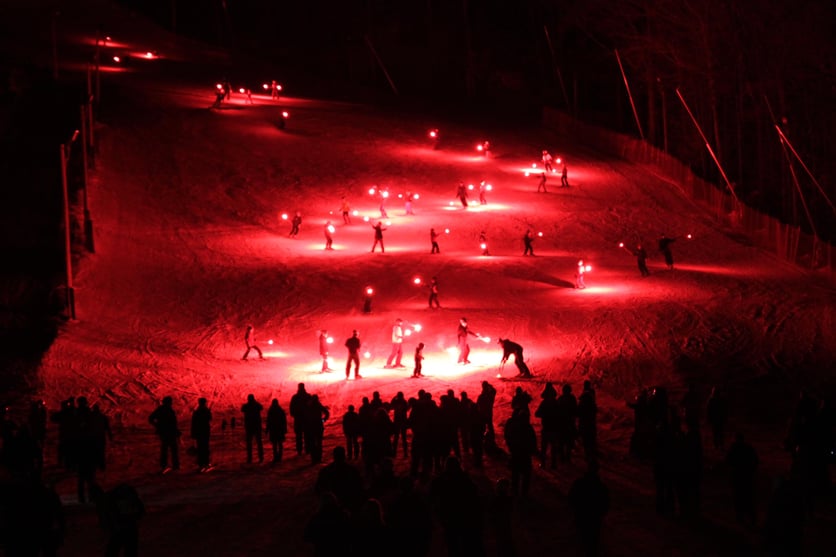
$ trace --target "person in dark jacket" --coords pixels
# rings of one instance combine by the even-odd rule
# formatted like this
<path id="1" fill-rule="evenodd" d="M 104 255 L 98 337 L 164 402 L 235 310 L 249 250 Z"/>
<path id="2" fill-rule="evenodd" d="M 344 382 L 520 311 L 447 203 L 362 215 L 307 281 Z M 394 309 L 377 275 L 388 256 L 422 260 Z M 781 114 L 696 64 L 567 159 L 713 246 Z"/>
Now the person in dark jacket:
<path id="1" fill-rule="evenodd" d="M 275 397 L 272 401 L 267 413 L 265 431 L 271 443 L 273 459 L 272 457 L 273 464 L 281 462 L 283 455 L 283 444 L 285 440 L 287 432 L 287 417 L 283 408 L 279 405 L 279 401 Z"/>
<path id="2" fill-rule="evenodd" d="M 246 345 L 246 350 L 241 360 L 247 360 L 249 355 L 252 350 L 255 350 L 259 357 L 259 359 L 264 359 L 263 354 L 260 348 L 256 343 L 255 334 L 253 325 L 247 325 L 244 338 Z"/>
<path id="3" fill-rule="evenodd" d="M 374 241 L 373 245 L 371 249 L 371 253 L 374 253 L 376 246 L 379 244 L 381 248 L 381 253 L 385 253 L 383 238 L 383 231 L 388 230 L 382 227 L 382 222 L 378 221 L 377 224 L 371 226 L 374 230 Z"/>
<path id="4" fill-rule="evenodd" d="M 535 432 L 530 422 L 530 415 L 527 407 L 516 409 L 505 425 L 504 436 L 510 455 L 511 479 L 512 494 L 526 496 L 529 490 L 532 468 L 532 458 L 537 452 L 537 441 Z"/>
<path id="5" fill-rule="evenodd" d="M 257 447 L 259 463 L 263 462 L 262 423 L 262 414 L 263 406 L 256 401 L 253 394 L 249 394 L 247 398 L 247 402 L 243 405 L 241 410 L 244 415 L 244 421 L 246 441 L 247 459 L 247 463 L 252 463 L 253 441 L 255 441 Z"/>
<path id="6" fill-rule="evenodd" d="M 210 466 L 210 436 L 212 415 L 211 411 L 208 407 L 206 398 L 202 397 L 198 399 L 198 405 L 192 414 L 191 420 L 190 435 L 195 442 L 196 448 L 197 466 L 202 472 Z"/>
<path id="7" fill-rule="evenodd" d="M 585 557 L 596 557 L 599 553 L 601 529 L 603 524 L 603 520 L 609 509 L 610 503 L 609 489 L 600 481 L 597 463 L 593 462 L 589 466 L 587 473 L 572 484 L 569 493 L 569 503 L 575 518 L 575 524 L 579 534 Z"/>
<path id="8" fill-rule="evenodd" d="M 674 241 L 675 243 L 675 238 L 670 238 L 662 234 L 658 241 L 658 247 L 659 251 L 663 254 L 666 264 L 669 270 L 672 270 L 674 266 L 674 262 L 673 257 L 670 246 Z"/>
<path id="9" fill-rule="evenodd" d="M 179 469 L 179 456 L 178 443 L 180 435 L 176 413 L 173 408 L 173 400 L 171 396 L 167 396 L 162 399 L 162 404 L 155 409 L 149 417 L 149 423 L 153 425 L 160 440 L 160 466 L 163 471 L 168 470 L 168 459 L 169 453 L 171 458 L 171 468 L 175 470 Z"/>
<path id="10" fill-rule="evenodd" d="M 523 237 L 524 247 L 524 251 L 523 256 L 529 255 L 534 256 L 533 245 L 534 237 L 530 229 L 527 229 Z"/>
<path id="11" fill-rule="evenodd" d="M 297 454 L 301 455 L 306 448 L 304 439 L 306 409 L 311 396 L 306 390 L 304 383 L 298 383 L 297 391 L 291 398 L 289 408 L 290 415 L 293 419 L 293 425 Z"/>
<path id="12" fill-rule="evenodd" d="M 350 377 L 351 364 L 354 363 L 354 373 L 355 379 L 361 378 L 359 373 L 360 359 L 359 351 L 361 346 L 361 342 L 359 338 L 359 332 L 353 329 L 352 336 L 347 339 L 345 343 L 348 353 L 345 372 L 347 381 Z"/>
<path id="13" fill-rule="evenodd" d="M 503 355 L 501 360 L 500 367 L 503 367 L 511 355 L 513 354 L 515 358 L 515 364 L 519 371 L 518 376 L 528 378 L 532 377 L 530 370 L 524 360 L 522 346 L 508 339 L 499 338 L 497 343 L 501 345 L 503 349 Z"/>

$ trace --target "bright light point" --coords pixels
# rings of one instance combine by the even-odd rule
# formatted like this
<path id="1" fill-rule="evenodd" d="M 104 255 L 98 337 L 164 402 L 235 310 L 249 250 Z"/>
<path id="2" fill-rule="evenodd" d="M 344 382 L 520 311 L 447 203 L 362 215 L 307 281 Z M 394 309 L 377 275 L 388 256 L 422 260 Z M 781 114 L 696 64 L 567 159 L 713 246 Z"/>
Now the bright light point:
<path id="1" fill-rule="evenodd" d="M 483 342 L 489 343 L 491 342 L 491 338 L 489 337 L 483 337 L 481 338 L 485 341 Z"/>
<path id="2" fill-rule="evenodd" d="M 389 192 L 387 191 L 383 191 L 381 195 L 382 195 L 383 198 L 388 198 L 389 196 Z"/>
<path id="3" fill-rule="evenodd" d="M 469 184 L 468 187 L 469 190 L 473 190 L 474 189 L 474 185 L 473 184 Z"/>
<path id="4" fill-rule="evenodd" d="M 333 211 L 329 211 L 329 215 L 333 215 Z"/>
<path id="5" fill-rule="evenodd" d="M 543 233 L 542 232 L 538 232 L 538 237 L 543 237 Z"/>
<path id="6" fill-rule="evenodd" d="M 449 234 L 450 233 L 450 229 L 448 228 L 445 229 L 445 234 Z"/>
<path id="7" fill-rule="evenodd" d="M 481 144 L 476 146 L 476 150 L 481 152 L 482 150 L 483 152 L 483 147 Z"/>
<path id="8" fill-rule="evenodd" d="M 284 111 L 281 113 L 282 117 L 287 118 L 289 117 L 289 113 L 286 111 Z"/>
<path id="9" fill-rule="evenodd" d="M 112 41 L 112 38 L 110 36 L 106 36 L 105 39 L 107 41 Z"/>
<path id="10" fill-rule="evenodd" d="M 222 84 L 218 83 L 216 84 L 216 88 L 220 90 L 221 89 L 223 88 Z"/>
<path id="11" fill-rule="evenodd" d="M 417 285 L 420 285 L 422 281 L 420 277 L 417 277 L 413 279 L 413 283 Z"/>
<path id="12" fill-rule="evenodd" d="M 113 61 L 117 63 L 121 62 L 121 58 L 118 56 L 113 56 Z"/>
<path id="13" fill-rule="evenodd" d="M 329 344 L 332 344 L 334 342 L 333 337 L 330 337 L 330 336 L 326 338 L 326 342 Z"/>
<path id="14" fill-rule="evenodd" d="M 281 85 L 277 85 L 277 87 L 276 87 L 278 91 L 281 91 L 282 90 L 282 86 Z"/>
<path id="15" fill-rule="evenodd" d="M 335 231 L 335 227 L 333 225 L 329 225 L 327 228 L 329 232 L 334 233 Z"/>
<path id="16" fill-rule="evenodd" d="M 500 373 L 498 373 L 496 377 L 499 378 L 501 378 L 502 377 Z"/>
<path id="17" fill-rule="evenodd" d="M 364 216 L 363 218 L 364 222 L 369 222 L 369 220 L 370 220 L 368 216 Z"/>
<path id="18" fill-rule="evenodd" d="M 146 52 L 145 57 L 149 59 L 153 58 L 154 56 L 155 55 L 151 52 Z"/>
<path id="19" fill-rule="evenodd" d="M 454 206 L 454 202 L 450 201 L 452 202 L 449 202 L 449 206 Z"/>
<path id="20" fill-rule="evenodd" d="M 417 200 L 418 199 L 420 198 L 419 194 L 414 194 L 413 198 Z"/>
<path id="21" fill-rule="evenodd" d="M 404 335 L 407 336 L 411 336 L 412 331 L 410 329 L 406 329 L 404 332 Z"/>
<path id="22" fill-rule="evenodd" d="M 493 185 L 489 184 L 485 186 L 487 191 L 492 191 L 492 186 Z"/>
<path id="23" fill-rule="evenodd" d="M 366 294 L 368 295 L 372 295 L 374 292 L 373 288 L 369 287 L 367 288 L 366 289 Z"/>
<path id="24" fill-rule="evenodd" d="M 537 168 L 537 166 L 535 162 L 533 165 L 532 163 L 532 168 L 535 169 Z"/>
<path id="25" fill-rule="evenodd" d="M 265 90 L 269 89 L 269 85 L 265 83 L 262 86 L 264 90 Z"/>
<path id="26" fill-rule="evenodd" d="M 559 156 L 556 160 L 557 165 L 558 164 L 561 164 L 562 161 L 560 157 Z"/>
<path id="27" fill-rule="evenodd" d="M 288 219 L 288 215 L 285 213 L 284 212 L 281 216 L 281 217 L 283 220 L 287 220 Z"/>
<path id="28" fill-rule="evenodd" d="M 375 195 L 376 191 L 376 189 L 374 188 L 370 188 L 368 191 L 369 195 Z"/>
<path id="29" fill-rule="evenodd" d="M 358 216 L 359 214 L 360 213 L 356 210 L 355 209 L 352 213 L 352 216 Z"/>
<path id="30" fill-rule="evenodd" d="M 363 353 L 364 357 L 368 359 L 369 358 L 371 357 L 371 353 L 368 351 L 367 350 L 364 354 Z"/>
<path id="31" fill-rule="evenodd" d="M 239 93 L 244 94 L 245 92 L 245 88 L 241 87 L 243 88 L 239 88 Z"/>
<path id="32" fill-rule="evenodd" d="M 527 170 L 525 173 L 524 171 L 524 175 L 525 177 L 529 177 L 530 174 Z"/>
<path id="33" fill-rule="evenodd" d="M 480 246 L 483 250 L 486 249 L 487 245 L 485 243 L 481 243 L 483 244 L 480 244 Z"/>
<path id="34" fill-rule="evenodd" d="M 401 199 L 403 198 L 403 195 L 402 194 L 398 194 L 398 198 Z"/>
<path id="35" fill-rule="evenodd" d="M 691 239 L 692 237 L 692 235 L 691 234 L 687 234 L 686 237 L 687 239 Z"/>
<path id="36" fill-rule="evenodd" d="M 274 343 L 275 342 L 271 339 L 268 340 L 268 345 L 273 345 Z"/>
<path id="37" fill-rule="evenodd" d="M 585 267 L 585 271 L 590 272 L 592 270 L 592 266 L 590 265 L 586 265 Z"/>
<path id="38" fill-rule="evenodd" d="M 419 324 L 415 324 L 414 326 L 413 324 L 413 328 L 416 332 L 420 332 L 422 330 L 422 326 Z"/>
<path id="39" fill-rule="evenodd" d="M 386 220 L 384 224 L 387 226 L 390 226 L 391 225 L 391 221 L 390 220 Z"/>
<path id="40" fill-rule="evenodd" d="M 453 346 L 452 346 L 448 348 L 447 347 L 446 352 L 452 356 L 456 356 L 458 353 L 457 347 Z"/>
<path id="41" fill-rule="evenodd" d="M 624 243 L 622 242 L 620 242 L 619 245 L 620 248 L 623 248 L 624 247 Z"/>

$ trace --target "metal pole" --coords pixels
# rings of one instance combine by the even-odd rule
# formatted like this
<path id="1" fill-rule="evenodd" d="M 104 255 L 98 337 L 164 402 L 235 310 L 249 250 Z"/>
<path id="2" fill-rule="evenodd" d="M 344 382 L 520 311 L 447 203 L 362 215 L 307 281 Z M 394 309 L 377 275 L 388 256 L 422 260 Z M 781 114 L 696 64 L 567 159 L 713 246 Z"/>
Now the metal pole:
<path id="1" fill-rule="evenodd" d="M 622 75 L 632 109 L 639 133 L 641 139 L 644 140 L 643 130 L 638 116 L 637 111 L 628 81 L 619 55 L 616 48 L 614 52 Z"/>
<path id="2" fill-rule="evenodd" d="M 704 142 L 706 147 L 715 163 L 735 201 L 736 205 L 740 203 L 734 188 L 721 165 L 700 126 L 690 109 L 680 91 L 679 88 L 676 88 L 676 93 L 682 103 Z"/>
<path id="3" fill-rule="evenodd" d="M 563 95 L 567 110 L 571 110 L 571 108 L 565 86 L 559 66 L 557 64 L 556 58 L 550 37 L 547 26 L 544 24 L 544 31 L 550 51 L 553 70 L 557 78 Z"/>
<path id="4" fill-rule="evenodd" d="M 51 19 L 51 36 L 52 46 L 53 78 L 56 82 L 59 76 L 58 67 L 58 58 L 57 35 L 57 18 L 61 13 L 58 11 L 53 11 Z"/>
<path id="5" fill-rule="evenodd" d="M 88 99 L 87 111 L 88 121 L 88 125 L 87 129 L 89 142 L 90 156 L 90 164 L 91 168 L 95 168 L 95 154 L 96 152 L 94 140 L 94 119 L 93 114 L 94 108 L 93 101 L 94 99 L 91 95 Z"/>
<path id="6" fill-rule="evenodd" d="M 95 253 L 95 247 L 93 233 L 93 223 L 90 214 L 88 203 L 88 183 L 87 140 L 87 117 L 85 105 L 81 105 L 82 144 L 83 192 L 83 211 L 84 225 L 85 247 L 91 253 Z"/>
<path id="7" fill-rule="evenodd" d="M 73 282 L 72 262 L 69 207 L 68 187 L 67 178 L 67 145 L 61 143 L 60 148 L 61 176 L 62 180 L 63 208 L 64 236 L 66 280 L 65 293 L 68 318 L 72 320 L 76 319 Z"/>

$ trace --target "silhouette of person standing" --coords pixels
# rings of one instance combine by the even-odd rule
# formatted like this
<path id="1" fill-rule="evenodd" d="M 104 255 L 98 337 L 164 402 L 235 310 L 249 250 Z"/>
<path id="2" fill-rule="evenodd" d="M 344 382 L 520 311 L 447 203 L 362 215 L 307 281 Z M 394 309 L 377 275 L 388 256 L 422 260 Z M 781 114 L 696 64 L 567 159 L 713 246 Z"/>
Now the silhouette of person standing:
<path id="1" fill-rule="evenodd" d="M 576 269 L 574 279 L 575 277 L 575 289 L 586 289 L 584 277 L 585 273 L 585 268 L 583 260 L 579 260 Z"/>
<path id="2" fill-rule="evenodd" d="M 712 432 L 713 445 L 715 449 L 721 450 L 724 448 L 725 428 L 728 418 L 728 404 L 724 395 L 720 389 L 713 387 L 707 403 L 706 412 L 706 417 Z"/>
<path id="3" fill-rule="evenodd" d="M 200 471 L 205 471 L 210 465 L 210 437 L 212 414 L 207 405 L 207 399 L 203 397 L 198 399 L 198 405 L 192 414 L 191 420 L 190 435 L 195 442 L 196 448 L 197 466 Z"/>
<path id="4" fill-rule="evenodd" d="M 597 455 L 597 406 L 594 388 L 589 380 L 585 380 L 583 386 L 583 390 L 581 394 L 578 398 L 577 414 L 578 418 L 578 432 L 584 448 L 585 457 L 588 463 L 595 459 Z"/>
<path id="5" fill-rule="evenodd" d="M 311 396 L 306 390 L 304 383 L 298 383 L 297 391 L 291 398 L 289 408 L 290 415 L 293 419 L 293 425 L 295 436 L 295 440 L 297 455 L 301 455 L 306 447 L 304 443 L 305 422 L 307 406 Z"/>
<path id="6" fill-rule="evenodd" d="M 136 490 L 130 484 L 122 483 L 105 494 L 102 506 L 102 523 L 108 534 L 108 540 L 105 552 L 105 557 L 116 557 L 123 549 L 125 557 L 135 557 L 138 553 L 138 544 L 139 540 L 138 523 L 145 513 L 145 507 Z"/>
<path id="7" fill-rule="evenodd" d="M 604 518 L 609 509 L 610 501 L 608 488 L 602 483 L 598 474 L 598 464 L 594 461 L 589 464 L 587 473 L 573 482 L 568 495 L 569 503 L 574 515 L 575 523 L 585 555 L 589 557 L 596 557 L 599 553 L 601 530 Z"/>
<path id="8" fill-rule="evenodd" d="M 347 411 L 342 418 L 342 427 L 346 445 L 345 449 L 348 459 L 360 458 L 360 447 L 359 438 L 362 432 L 360 417 L 355 410 L 354 405 L 349 405 Z"/>
<path id="9" fill-rule="evenodd" d="M 291 221 L 291 230 L 288 237 L 294 238 L 298 235 L 300 227 L 302 221 L 301 212 L 297 211 Z"/>
<path id="10" fill-rule="evenodd" d="M 255 334 L 253 325 L 247 325 L 244 339 L 246 344 L 246 350 L 241 360 L 247 360 L 249 353 L 253 350 L 255 350 L 259 357 L 259 359 L 264 359 L 263 354 L 259 346 L 256 345 Z"/>
<path id="11" fill-rule="evenodd" d="M 275 464 L 281 462 L 283 455 L 283 445 L 287 432 L 287 417 L 285 411 L 279 404 L 278 400 L 275 397 L 272 401 L 267 413 L 265 430 L 271 443 L 272 451 L 272 462 Z"/>
<path id="12" fill-rule="evenodd" d="M 402 354 L 404 333 L 402 324 L 403 322 L 401 318 L 397 318 L 392 329 L 392 350 L 387 360 L 385 367 L 388 368 L 400 368 L 405 367 L 401 362 L 402 358 Z"/>
<path id="13" fill-rule="evenodd" d="M 480 246 L 482 250 L 482 256 L 489 256 L 490 254 L 488 247 L 488 243 L 485 230 L 480 232 L 479 238 Z"/>
<path id="14" fill-rule="evenodd" d="M 527 495 L 529 488 L 532 469 L 532 458 L 537 452 L 537 441 L 535 432 L 530 422 L 530 414 L 527 406 L 514 409 L 512 417 L 507 420 L 504 430 L 504 437 L 510 453 L 511 479 L 511 488 L 513 494 Z"/>
<path id="15" fill-rule="evenodd" d="M 568 177 L 568 170 L 566 164 L 564 163 L 562 167 L 561 180 L 561 187 L 563 188 L 567 188 L 571 186 L 569 186 Z"/>
<path id="16" fill-rule="evenodd" d="M 430 292 L 428 302 L 429 308 L 432 309 L 435 304 L 435 308 L 441 308 L 438 298 L 438 283 L 436 277 L 432 277 L 429 287 Z"/>
<path id="17" fill-rule="evenodd" d="M 361 378 L 359 372 L 360 360 L 359 351 L 361 346 L 361 342 L 359 338 L 359 332 L 353 329 L 352 336 L 346 340 L 345 345 L 348 351 L 348 355 L 345 368 L 346 380 L 348 380 L 350 376 L 350 372 L 352 361 L 354 364 L 354 371 L 355 379 Z"/>
<path id="18" fill-rule="evenodd" d="M 666 264 L 669 270 L 672 270 L 674 266 L 674 262 L 673 257 L 670 246 L 675 240 L 675 238 L 666 237 L 663 233 L 660 237 L 658 241 L 658 247 L 659 251 L 663 254 Z"/>
<path id="19" fill-rule="evenodd" d="M 738 433 L 726 457 L 726 463 L 730 471 L 733 496 L 733 503 L 738 521 L 752 525 L 756 525 L 755 494 L 755 480 L 759 461 L 756 451 L 750 444 L 746 442 L 742 433 Z"/>
<path id="20" fill-rule="evenodd" d="M 384 245 L 383 240 L 383 231 L 387 230 L 386 228 L 382 228 L 382 222 L 378 221 L 376 225 L 371 225 L 374 230 L 374 242 L 370 253 L 374 253 L 376 247 L 379 242 L 381 249 L 381 253 L 385 253 Z"/>
<path id="21" fill-rule="evenodd" d="M 543 163 L 546 172 L 552 172 L 553 157 L 545 150 L 543 149 L 541 159 Z"/>
<path id="22" fill-rule="evenodd" d="M 527 229 L 523 237 L 524 247 L 524 251 L 523 256 L 529 255 L 533 256 L 535 255 L 533 249 L 533 243 L 534 237 L 530 229 Z"/>
<path id="23" fill-rule="evenodd" d="M 258 453 L 259 464 L 263 462 L 262 421 L 262 414 L 263 406 L 256 401 L 253 394 L 249 394 L 247 398 L 247 402 L 243 405 L 241 410 L 244 415 L 244 421 L 246 442 L 247 460 L 248 464 L 252 463 L 253 441 L 255 441 Z"/>
<path id="24" fill-rule="evenodd" d="M 630 251 L 636 258 L 637 262 L 637 266 L 639 270 L 642 277 L 646 277 L 650 274 L 646 263 L 647 257 L 647 253 L 641 244 L 637 244 L 636 248 Z"/>
<path id="25" fill-rule="evenodd" d="M 487 185 L 485 181 L 484 180 L 480 182 L 479 191 L 479 196 L 480 204 L 482 205 L 486 205 L 487 203 L 486 197 L 487 189 Z"/>
<path id="26" fill-rule="evenodd" d="M 439 235 L 432 227 L 430 231 L 431 247 L 431 254 L 436 254 L 440 253 L 438 242 Z"/>
<path id="27" fill-rule="evenodd" d="M 171 460 L 171 468 L 175 470 L 179 470 L 179 461 L 178 442 L 180 434 L 177 421 L 177 417 L 173 407 L 173 400 L 171 396 L 167 396 L 162 399 L 162 404 L 155 409 L 149 416 L 149 423 L 153 425 L 160 440 L 160 468 L 164 471 L 168 471 L 168 457 L 170 452 Z"/>

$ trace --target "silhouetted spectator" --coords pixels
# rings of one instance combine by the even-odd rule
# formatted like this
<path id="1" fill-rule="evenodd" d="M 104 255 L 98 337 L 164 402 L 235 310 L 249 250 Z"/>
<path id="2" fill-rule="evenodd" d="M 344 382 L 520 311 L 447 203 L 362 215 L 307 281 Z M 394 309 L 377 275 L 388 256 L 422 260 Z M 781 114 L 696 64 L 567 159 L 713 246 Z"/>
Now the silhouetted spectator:
<path id="1" fill-rule="evenodd" d="M 136 490 L 128 484 L 123 483 L 104 494 L 100 509 L 102 523 L 108 534 L 108 540 L 105 553 L 105 557 L 115 557 L 123 550 L 125 557 L 135 557 L 138 553 L 138 547 L 139 537 L 138 524 L 145 512 L 145 507 Z"/>
<path id="2" fill-rule="evenodd" d="M 483 437 L 485 426 L 482 415 L 476 403 L 471 400 L 466 392 L 462 391 L 460 401 L 461 431 L 462 447 L 465 452 L 471 452 L 473 459 L 473 465 L 478 468 L 482 466 L 483 455 L 484 451 Z"/>
<path id="3" fill-rule="evenodd" d="M 45 485 L 37 478 L 32 477 L 14 481 L 5 481 L 0 484 L 0 552 L 9 557 L 55 557 L 59 548 L 63 543 L 65 531 L 65 516 L 60 498 L 52 486 Z"/>
<path id="4" fill-rule="evenodd" d="M 287 417 L 285 411 L 279 404 L 278 400 L 274 398 L 272 401 L 267 413 L 265 431 L 270 441 L 272 449 L 272 462 L 277 463 L 281 462 L 283 455 L 283 446 L 287 433 Z"/>
<path id="5" fill-rule="evenodd" d="M 435 430 L 439 433 L 441 444 L 439 454 L 440 458 L 446 458 L 452 451 L 457 458 L 461 459 L 461 450 L 459 436 L 459 425 L 461 420 L 460 407 L 460 402 L 456 397 L 453 389 L 448 389 L 446 393 L 440 397 L 439 412 L 439 427 Z"/>
<path id="6" fill-rule="evenodd" d="M 74 443 L 74 452 L 76 460 L 77 483 L 78 499 L 81 504 L 86 502 L 91 489 L 96 483 L 96 472 L 99 459 L 99 452 L 96 435 L 94 428 L 94 419 L 86 397 L 77 398 L 76 418 L 76 433 Z"/>
<path id="7" fill-rule="evenodd" d="M 450 557 L 480 557 L 485 555 L 482 536 L 483 520 L 482 504 L 476 486 L 467 474 L 462 470 L 458 459 L 450 455 L 446 462 L 444 471 L 433 480 L 430 487 L 430 495 L 441 526 Z"/>
<path id="8" fill-rule="evenodd" d="M 483 381 L 481 385 L 481 391 L 477 398 L 476 403 L 485 425 L 486 438 L 485 443 L 486 446 L 495 446 L 493 416 L 493 408 L 496 396 L 496 390 L 488 381 Z"/>
<path id="9" fill-rule="evenodd" d="M 742 433 L 738 433 L 726 457 L 726 463 L 730 469 L 734 508 L 738 521 L 752 525 L 756 524 L 755 491 L 755 479 L 759 461 L 756 451 L 750 444 L 746 442 Z"/>
<path id="10" fill-rule="evenodd" d="M 596 460 L 589 463 L 587 474 L 573 482 L 568 496 L 570 505 L 572 509 L 585 557 L 594 557 L 599 554 L 600 538 L 603 520 L 609 509 L 610 502 L 609 491 L 606 486 L 602 483 L 598 474 L 598 466 Z"/>
<path id="11" fill-rule="evenodd" d="M 261 414 L 263 409 L 262 405 L 256 401 L 253 394 L 249 394 L 247 398 L 247 402 L 243 405 L 241 410 L 244 415 L 244 422 L 246 441 L 247 463 L 252 463 L 253 441 L 255 441 L 257 449 L 259 463 L 263 462 L 262 422 L 262 418 Z"/>
<path id="12" fill-rule="evenodd" d="M 399 391 L 392 400 L 389 405 L 393 413 L 393 418 L 392 422 L 393 426 L 392 452 L 394 456 L 397 456 L 399 438 L 402 443 L 402 450 L 404 458 L 408 458 L 408 444 L 407 440 L 408 418 L 408 403 L 403 393 Z"/>
<path id="13" fill-rule="evenodd" d="M 649 403 L 649 392 L 647 388 L 642 388 L 633 401 L 626 404 L 633 409 L 634 415 L 634 431 L 631 437 L 630 444 L 630 454 L 643 459 L 651 456 L 654 444 L 655 426 L 651 418 Z"/>
<path id="14" fill-rule="evenodd" d="M 47 430 L 47 421 L 48 419 L 46 406 L 43 400 L 36 400 L 31 403 L 27 422 L 31 437 L 37 447 L 38 453 L 38 469 L 42 471 L 43 465 L 43 453 Z"/>
<path id="15" fill-rule="evenodd" d="M 149 417 L 149 423 L 153 425 L 160 440 L 160 467 L 165 472 L 168 468 L 168 457 L 170 452 L 171 460 L 171 467 L 175 470 L 179 469 L 179 456 L 178 443 L 180 432 L 177 421 L 177 417 L 173 407 L 173 399 L 169 395 L 163 398 L 162 404 L 155 409 Z"/>
<path id="16" fill-rule="evenodd" d="M 696 385 L 692 383 L 689 386 L 681 401 L 681 405 L 684 411 L 685 424 L 688 428 L 693 427 L 698 428 L 701 423 L 701 415 L 703 400 Z"/>
<path id="17" fill-rule="evenodd" d="M 545 467 L 549 449 L 551 449 L 551 469 L 556 467 L 558 453 L 557 449 L 558 431 L 560 413 L 560 409 L 557 400 L 557 394 L 551 382 L 547 382 L 543 392 L 541 395 L 542 400 L 535 412 L 535 416 L 541 420 L 541 444 L 540 455 L 541 467 Z"/>
<path id="18" fill-rule="evenodd" d="M 330 493 L 334 495 L 341 506 L 350 511 L 357 509 L 363 501 L 363 482 L 359 471 L 345 460 L 345 448 L 338 446 L 333 449 L 333 461 L 322 468 L 318 474 L 315 486 L 315 492 L 319 495 Z"/>
<path id="19" fill-rule="evenodd" d="M 530 415 L 527 407 L 516 409 L 505 424 L 504 437 L 510 454 L 511 482 L 512 493 L 526 496 L 529 489 L 532 467 L 532 458 L 537 452 L 537 442 L 536 435 L 530 421 Z"/>
<path id="20" fill-rule="evenodd" d="M 578 406 L 577 410 L 578 420 L 578 432 L 584 448 L 585 457 L 588 463 L 597 458 L 597 407 L 595 391 L 590 380 L 585 380 L 583 386 L 583 390 L 578 400 Z"/>
<path id="21" fill-rule="evenodd" d="M 345 447 L 347 455 L 347 459 L 350 460 L 360 457 L 360 448 L 359 437 L 361 433 L 360 421 L 360 417 L 355 410 L 354 405 L 348 405 L 348 411 L 342 416 L 342 426 L 345 439 Z"/>
<path id="22" fill-rule="evenodd" d="M 312 463 L 316 464 L 320 463 L 322 459 L 324 428 L 324 423 L 330 416 L 329 410 L 320 401 L 318 395 L 313 394 L 309 400 L 306 408 L 305 425 L 305 441 Z"/>
<path id="23" fill-rule="evenodd" d="M 513 533 L 513 497 L 511 493 L 511 484 L 507 478 L 501 478 L 496 483 L 496 492 L 489 506 L 490 523 L 496 544 L 496 552 L 499 557 L 516 557 L 516 551 Z"/>
<path id="24" fill-rule="evenodd" d="M 391 455 L 392 450 L 391 439 L 394 432 L 394 427 L 387 411 L 382 406 L 370 405 L 373 412 L 370 419 L 363 430 L 362 455 L 367 474 L 371 477 L 378 472 L 383 460 Z"/>
<path id="25" fill-rule="evenodd" d="M 410 476 L 399 479 L 399 491 L 392 501 L 386 514 L 392 537 L 397 545 L 397 554 L 403 557 L 419 557 L 426 556 L 429 552 L 433 527 L 432 518 L 429 507 L 424 498 L 414 490 L 414 481 Z"/>
<path id="26" fill-rule="evenodd" d="M 197 408 L 193 411 L 191 419 L 190 435 L 195 442 L 197 464 L 199 471 L 205 471 L 210 465 L 210 440 L 212 413 L 207 404 L 207 399 L 203 397 L 199 397 Z"/>
<path id="27" fill-rule="evenodd" d="M 557 400 L 557 445 L 559 457 L 561 461 L 566 463 L 570 462 L 572 452 L 577 434 L 576 422 L 577 414 L 577 400 L 572 391 L 571 385 L 565 384 L 562 389 L 562 394 Z"/>
<path id="28" fill-rule="evenodd" d="M 70 445 L 71 443 L 71 438 L 74 434 L 75 420 L 75 398 L 71 397 L 62 401 L 59 410 L 51 415 L 50 420 L 58 425 L 58 462 L 68 470 L 73 469 L 75 465 L 74 459 Z M 3 436 L 5 437 L 5 426 Z"/>
<path id="29" fill-rule="evenodd" d="M 431 473 L 433 465 L 434 448 L 433 437 L 433 428 L 438 410 L 430 395 L 423 390 L 419 390 L 417 399 L 410 399 L 409 425 L 412 432 L 412 451 L 410 467 L 410 474 L 414 477 L 419 476 L 419 471 L 426 477 Z"/>
<path id="30" fill-rule="evenodd" d="M 778 478 L 775 483 L 775 488 L 769 503 L 764 529 L 766 541 L 767 551 L 776 557 L 782 557 L 799 556 L 803 554 L 803 537 L 806 515 L 806 511 L 803 493 L 801 487 L 793 480 Z"/>
<path id="31" fill-rule="evenodd" d="M 314 557 L 346 557 L 350 531 L 347 514 L 341 507 L 335 495 L 329 492 L 321 492 L 320 497 L 320 507 L 304 528 L 303 539 L 314 545 Z"/>
<path id="32" fill-rule="evenodd" d="M 670 246 L 675 240 L 675 238 L 666 237 L 663 233 L 660 237 L 658 241 L 658 246 L 659 250 L 663 255 L 667 266 L 669 270 L 672 270 L 674 266 L 673 256 L 671 251 Z"/>
<path id="33" fill-rule="evenodd" d="M 304 383 L 298 383 L 297 391 L 291 398 L 289 408 L 290 415 L 293 419 L 293 425 L 297 455 L 301 455 L 306 448 L 304 444 L 305 418 L 307 405 L 311 395 L 306 391 Z"/>
<path id="34" fill-rule="evenodd" d="M 707 421 L 711 429 L 713 445 L 715 449 L 720 450 L 724 449 L 725 428 L 728 420 L 728 404 L 724 393 L 716 387 L 713 387 L 707 403 L 706 413 Z"/>
<path id="35" fill-rule="evenodd" d="M 531 395 L 521 387 L 517 386 L 511 401 L 511 406 L 512 410 L 529 409 L 529 404 L 531 403 L 532 399 Z"/>
<path id="36" fill-rule="evenodd" d="M 379 500 L 372 498 L 366 500 L 353 516 L 350 522 L 351 534 L 351 550 L 353 555 L 368 557 L 389 557 L 392 553 L 392 545 L 395 540 L 391 538 L 390 531 L 384 522 L 382 505 Z"/>
<path id="37" fill-rule="evenodd" d="M 674 516 L 676 509 L 676 485 L 679 448 L 683 438 L 677 413 L 673 412 L 671 422 L 665 421 L 660 422 L 656 430 L 653 454 L 654 462 L 653 470 L 656 487 L 656 512 L 662 516 L 670 517 Z"/>

